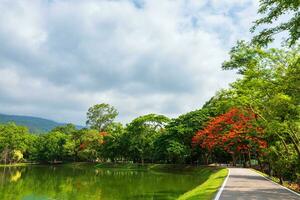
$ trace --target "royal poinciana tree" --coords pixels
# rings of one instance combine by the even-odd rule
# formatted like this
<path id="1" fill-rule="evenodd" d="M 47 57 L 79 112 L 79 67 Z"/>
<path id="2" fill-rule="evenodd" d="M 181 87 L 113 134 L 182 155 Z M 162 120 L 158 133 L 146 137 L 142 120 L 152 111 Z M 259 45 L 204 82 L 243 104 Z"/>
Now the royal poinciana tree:
<path id="1" fill-rule="evenodd" d="M 263 148 L 266 148 L 267 144 L 262 138 L 263 133 L 263 129 L 257 125 L 257 116 L 253 113 L 249 111 L 245 110 L 241 110 L 237 108 L 233 108 L 229 110 L 229 111 L 210 120 L 204 129 L 199 131 L 195 135 L 192 140 L 193 145 L 200 145 L 201 148 L 206 149 L 209 155 L 213 150 L 218 149 L 222 149 L 228 153 L 232 156 L 233 165 L 236 165 L 236 160 L 239 155 L 243 155 L 250 160 L 252 154 L 256 156 L 260 155 Z"/>

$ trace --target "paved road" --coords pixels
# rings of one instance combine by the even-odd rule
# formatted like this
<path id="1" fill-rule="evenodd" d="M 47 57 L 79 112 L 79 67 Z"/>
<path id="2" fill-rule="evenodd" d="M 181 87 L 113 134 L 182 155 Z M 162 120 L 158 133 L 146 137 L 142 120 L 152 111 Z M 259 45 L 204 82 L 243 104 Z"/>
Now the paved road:
<path id="1" fill-rule="evenodd" d="M 272 182 L 267 180 L 252 170 L 244 168 L 230 168 L 230 174 L 221 193 L 219 200 L 300 200 L 300 195 L 295 194 L 292 192 Z"/>

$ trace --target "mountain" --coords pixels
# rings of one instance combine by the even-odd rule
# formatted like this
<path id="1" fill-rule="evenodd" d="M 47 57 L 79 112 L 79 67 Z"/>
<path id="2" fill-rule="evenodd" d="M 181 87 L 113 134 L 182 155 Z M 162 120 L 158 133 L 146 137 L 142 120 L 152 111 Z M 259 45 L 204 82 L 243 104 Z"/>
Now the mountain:
<path id="1" fill-rule="evenodd" d="M 36 117 L 29 116 L 9 115 L 4 114 L 0 114 L 0 123 L 4 123 L 13 122 L 18 125 L 20 125 L 28 127 L 30 132 L 35 133 L 43 133 L 47 132 L 51 130 L 55 127 L 64 125 L 67 123 L 59 123 L 52 120 Z M 83 127 L 83 126 L 75 125 L 78 129 L 84 128 Z"/>

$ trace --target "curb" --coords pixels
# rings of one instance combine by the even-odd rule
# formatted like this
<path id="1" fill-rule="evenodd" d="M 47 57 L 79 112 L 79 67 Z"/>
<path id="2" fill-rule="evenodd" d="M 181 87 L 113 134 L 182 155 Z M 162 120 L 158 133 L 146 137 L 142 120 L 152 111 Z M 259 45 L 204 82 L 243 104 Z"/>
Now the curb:
<path id="1" fill-rule="evenodd" d="M 214 199 L 215 200 L 219 200 L 220 197 L 223 191 L 227 181 L 230 175 L 230 170 L 231 169 L 227 168 L 228 169 L 228 173 L 227 176 L 224 181 L 222 185 L 219 189 Z"/>
<path id="2" fill-rule="evenodd" d="M 253 169 L 251 170 L 254 172 L 265 179 L 283 188 L 289 191 L 298 196 L 300 196 L 300 194 L 282 185 L 275 182 L 269 178 L 264 176 L 257 172 Z"/>

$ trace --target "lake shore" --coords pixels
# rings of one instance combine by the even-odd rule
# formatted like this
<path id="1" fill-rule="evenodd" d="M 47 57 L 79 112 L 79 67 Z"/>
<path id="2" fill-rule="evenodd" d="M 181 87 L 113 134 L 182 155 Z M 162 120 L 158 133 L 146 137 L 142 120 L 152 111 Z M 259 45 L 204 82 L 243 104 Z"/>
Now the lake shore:
<path id="1" fill-rule="evenodd" d="M 201 184 L 178 197 L 178 200 L 200 199 L 205 200 L 211 200 L 216 194 L 218 190 L 227 176 L 228 172 L 228 169 L 222 167 L 208 166 L 197 166 L 189 165 L 167 164 L 134 164 L 128 163 L 124 164 L 106 163 L 102 163 L 95 166 L 101 168 L 114 168 L 128 170 L 134 170 L 138 169 L 142 170 L 165 171 L 163 172 L 170 171 L 181 171 L 194 172 L 203 175 L 199 181 Z"/>

